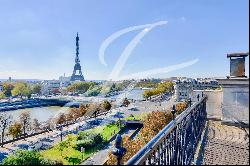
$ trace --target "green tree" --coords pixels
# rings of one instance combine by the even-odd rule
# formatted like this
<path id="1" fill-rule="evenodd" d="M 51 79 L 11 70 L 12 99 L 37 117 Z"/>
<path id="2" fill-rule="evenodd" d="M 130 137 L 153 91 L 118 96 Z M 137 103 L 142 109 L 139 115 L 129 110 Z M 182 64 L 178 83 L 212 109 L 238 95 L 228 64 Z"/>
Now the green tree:
<path id="1" fill-rule="evenodd" d="M 74 83 L 68 87 L 67 86 L 67 90 L 68 92 L 77 93 L 85 93 L 88 89 L 93 87 L 93 86 L 97 84 L 94 82 L 77 82 L 75 83 Z"/>
<path id="2" fill-rule="evenodd" d="M 41 89 L 42 89 L 41 85 L 37 84 L 33 86 L 32 89 L 32 93 L 35 94 L 39 94 L 37 95 L 41 94 Z"/>
<path id="3" fill-rule="evenodd" d="M 156 88 L 158 84 L 157 82 L 147 81 L 140 81 L 142 82 L 138 82 L 135 86 L 135 87 L 148 88 Z"/>
<path id="4" fill-rule="evenodd" d="M 99 95 L 102 89 L 102 87 L 98 85 L 94 86 L 88 89 L 87 93 L 86 91 L 87 95 L 88 96 L 95 96 Z"/>
<path id="5" fill-rule="evenodd" d="M 58 161 L 49 160 L 42 157 L 38 152 L 32 151 L 22 150 L 18 150 L 13 154 L 9 155 L 2 161 L 2 165 L 62 165 L 62 163 Z"/>
<path id="6" fill-rule="evenodd" d="M 146 90 L 143 92 L 143 97 L 146 99 L 152 98 L 150 97 L 153 96 L 153 91 L 151 90 Z"/>
<path id="7" fill-rule="evenodd" d="M 81 162 L 81 159 L 80 159 L 76 157 L 66 157 L 66 161 L 67 159 L 69 163 L 73 163 L 71 164 L 73 165 L 77 164 Z"/>
<path id="8" fill-rule="evenodd" d="M 157 89 L 159 89 L 161 93 L 168 92 L 174 91 L 173 90 L 173 82 L 169 81 L 164 82 L 160 83 L 159 82 Z"/>
<path id="9" fill-rule="evenodd" d="M 13 123 L 15 124 L 10 125 L 9 130 L 9 134 L 12 135 L 13 138 L 16 138 L 21 135 L 22 131 L 22 124 L 18 122 Z"/>
<path id="10" fill-rule="evenodd" d="M 13 84 L 8 82 L 5 82 L 1 85 L 3 85 L 3 92 L 6 97 L 8 97 L 12 96 L 11 90 L 12 91 L 14 89 L 14 85 Z"/>
<path id="11" fill-rule="evenodd" d="M 31 92 L 31 90 L 29 86 L 27 86 L 29 85 L 23 82 L 19 82 L 15 84 L 14 88 L 11 92 L 13 96 L 20 96 L 22 98 L 23 96 L 28 97 L 30 96 Z"/>
<path id="12" fill-rule="evenodd" d="M 68 145 L 66 141 L 63 141 L 58 144 L 58 149 L 61 153 L 61 156 L 63 156 L 63 151 L 67 146 L 68 148 L 67 144 Z"/>
<path id="13" fill-rule="evenodd" d="M 0 92 L 0 99 L 4 99 L 5 98 L 5 94 L 2 92 Z"/>
<path id="14" fill-rule="evenodd" d="M 165 81 L 167 82 L 158 83 L 156 88 L 148 90 L 145 90 L 143 94 L 143 97 L 146 99 L 151 99 L 152 96 L 162 94 L 168 92 L 172 92 L 174 88 L 173 87 L 173 82 L 169 81 Z"/>

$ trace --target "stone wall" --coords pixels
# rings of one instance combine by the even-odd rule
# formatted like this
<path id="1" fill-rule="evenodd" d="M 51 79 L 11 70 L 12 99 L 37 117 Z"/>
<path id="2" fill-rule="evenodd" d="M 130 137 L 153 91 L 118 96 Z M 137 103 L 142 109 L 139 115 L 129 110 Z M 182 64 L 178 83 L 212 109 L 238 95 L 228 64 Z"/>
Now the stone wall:
<path id="1" fill-rule="evenodd" d="M 193 96 L 192 101 L 197 101 L 197 95 L 200 94 L 200 98 L 202 93 L 202 92 L 206 95 L 208 96 L 207 105 L 206 104 L 207 110 L 207 116 L 210 120 L 211 119 L 221 120 L 222 116 L 222 90 L 194 90 L 193 92 Z"/>
<path id="2" fill-rule="evenodd" d="M 219 83 L 222 85 L 223 89 L 222 111 L 222 121 L 228 123 L 234 123 L 238 124 L 249 125 L 249 79 L 247 78 L 231 78 L 229 79 L 219 79 Z"/>

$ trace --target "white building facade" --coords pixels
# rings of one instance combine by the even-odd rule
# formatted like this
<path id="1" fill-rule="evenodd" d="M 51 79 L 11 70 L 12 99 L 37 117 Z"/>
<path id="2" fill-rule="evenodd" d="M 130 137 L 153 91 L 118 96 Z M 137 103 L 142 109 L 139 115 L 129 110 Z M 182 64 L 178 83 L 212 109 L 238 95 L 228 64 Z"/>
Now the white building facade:
<path id="1" fill-rule="evenodd" d="M 174 88 L 175 92 L 175 99 L 176 101 L 180 101 L 187 100 L 193 96 L 193 89 L 192 82 L 188 81 L 179 81 L 175 82 Z"/>
<path id="2" fill-rule="evenodd" d="M 58 93 L 60 90 L 60 81 L 58 80 L 44 80 L 46 81 L 42 81 L 41 86 L 42 84 L 42 88 L 41 91 L 42 95 L 46 95 Z"/>

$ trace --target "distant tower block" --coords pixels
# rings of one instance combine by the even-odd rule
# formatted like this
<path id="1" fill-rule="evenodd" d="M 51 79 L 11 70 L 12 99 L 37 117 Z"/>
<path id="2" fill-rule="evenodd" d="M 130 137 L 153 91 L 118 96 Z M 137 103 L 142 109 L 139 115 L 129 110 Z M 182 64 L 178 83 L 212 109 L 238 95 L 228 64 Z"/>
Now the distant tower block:
<path id="1" fill-rule="evenodd" d="M 79 56 L 79 39 L 78 34 L 77 32 L 76 43 L 76 51 L 75 64 L 72 76 L 71 77 L 71 81 L 84 81 L 84 77 L 82 73 L 81 68 Z"/>

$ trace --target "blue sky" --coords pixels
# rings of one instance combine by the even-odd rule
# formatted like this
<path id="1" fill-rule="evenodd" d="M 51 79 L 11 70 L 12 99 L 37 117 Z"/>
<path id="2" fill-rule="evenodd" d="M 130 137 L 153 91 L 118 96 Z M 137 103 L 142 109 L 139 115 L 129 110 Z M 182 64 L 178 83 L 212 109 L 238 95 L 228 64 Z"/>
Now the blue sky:
<path id="1" fill-rule="evenodd" d="M 9 76 L 14 78 L 51 79 L 56 79 L 65 73 L 68 76 L 72 74 L 74 64 L 75 48 L 75 38 L 76 32 L 79 32 L 80 40 L 80 57 L 83 73 L 87 79 L 106 79 L 112 70 L 117 60 L 126 46 L 141 30 L 128 33 L 115 40 L 107 49 L 105 53 L 105 59 L 108 66 L 102 65 L 98 57 L 98 51 L 103 41 L 112 34 L 127 27 L 152 23 L 159 21 L 168 21 L 167 25 L 157 27 L 147 34 L 141 41 L 133 51 L 120 75 L 126 75 L 133 73 L 151 69 L 164 67 L 181 63 L 198 58 L 198 62 L 191 66 L 168 73 L 155 75 L 153 77 L 161 78 L 175 76 L 204 77 L 224 77 L 229 74 L 229 61 L 226 57 L 227 53 L 240 51 L 247 52 L 249 49 L 249 5 L 247 0 L 145 0 L 37 0 L 0 0 L 0 78 L 5 79 Z M 249 65 L 248 59 L 246 64 Z"/>

